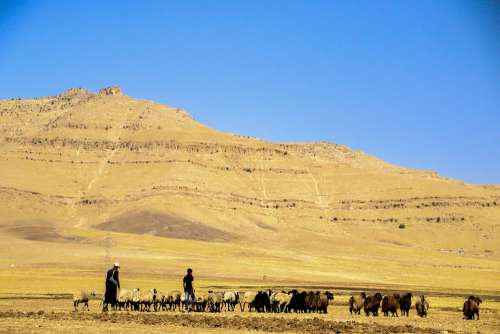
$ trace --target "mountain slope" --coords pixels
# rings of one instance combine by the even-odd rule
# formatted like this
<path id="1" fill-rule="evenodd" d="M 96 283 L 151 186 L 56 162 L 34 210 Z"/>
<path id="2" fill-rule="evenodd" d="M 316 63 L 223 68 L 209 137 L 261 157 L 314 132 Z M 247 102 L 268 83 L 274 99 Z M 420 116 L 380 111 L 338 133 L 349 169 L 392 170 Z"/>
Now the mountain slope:
<path id="1" fill-rule="evenodd" d="M 499 186 L 475 186 L 442 177 L 433 172 L 402 168 L 334 143 L 274 143 L 213 130 L 195 121 L 183 110 L 125 96 L 118 87 L 108 87 L 95 94 L 82 89 L 72 89 L 58 96 L 33 99 L 0 100 L 0 238 L 13 246 L 3 250 L 4 265 L 17 261 L 23 268 L 51 268 L 58 271 L 70 262 L 88 270 L 97 271 L 112 258 L 118 258 L 137 274 L 155 272 L 154 259 L 175 272 L 181 272 L 186 263 L 195 263 L 209 278 L 260 279 L 264 274 L 271 280 L 315 282 L 371 282 L 389 284 L 412 284 L 443 287 L 460 274 L 453 284 L 456 288 L 492 289 L 498 287 L 500 250 L 499 242 L 500 190 Z M 440 272 L 431 280 L 427 279 L 429 271 Z M 206 261 L 217 262 L 216 269 Z M 40 251 L 27 253 L 28 249 Z"/>

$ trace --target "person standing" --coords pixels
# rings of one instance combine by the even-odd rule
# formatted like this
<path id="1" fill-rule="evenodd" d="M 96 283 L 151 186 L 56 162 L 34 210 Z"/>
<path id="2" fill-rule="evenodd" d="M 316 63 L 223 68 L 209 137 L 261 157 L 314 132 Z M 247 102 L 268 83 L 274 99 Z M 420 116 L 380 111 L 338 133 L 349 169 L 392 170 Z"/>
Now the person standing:
<path id="1" fill-rule="evenodd" d="M 118 289 L 120 289 L 119 272 L 120 267 L 119 263 L 115 262 L 112 268 L 107 271 L 105 286 L 106 287 L 103 304 L 103 312 L 108 311 L 108 305 L 111 305 L 112 309 L 116 309 L 117 301 Z"/>
<path id="2" fill-rule="evenodd" d="M 195 299 L 193 281 L 194 281 L 194 277 L 192 273 L 192 269 L 188 267 L 187 271 L 187 275 L 183 277 L 183 285 L 185 296 L 185 306 L 186 310 L 191 310 L 190 303 L 194 303 Z M 192 302 L 189 302 L 191 298 Z"/>

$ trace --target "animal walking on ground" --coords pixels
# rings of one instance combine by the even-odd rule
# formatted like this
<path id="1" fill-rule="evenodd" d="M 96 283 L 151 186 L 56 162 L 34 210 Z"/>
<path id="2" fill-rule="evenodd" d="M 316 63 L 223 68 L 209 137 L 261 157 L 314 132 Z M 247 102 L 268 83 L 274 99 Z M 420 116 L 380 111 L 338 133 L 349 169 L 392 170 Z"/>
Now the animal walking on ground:
<path id="1" fill-rule="evenodd" d="M 77 293 L 76 292 L 73 296 L 73 300 L 74 310 L 77 313 L 79 304 L 83 304 L 83 309 L 84 311 L 86 306 L 87 310 L 88 312 L 89 310 L 89 300 L 91 297 L 95 297 L 96 295 L 95 291 L 90 292 L 86 291 L 81 291 Z"/>
<path id="2" fill-rule="evenodd" d="M 426 299 L 424 295 L 422 295 L 421 297 L 420 295 L 420 300 L 417 301 L 415 305 L 416 311 L 418 316 L 423 317 L 421 318 L 427 317 L 428 310 L 429 308 L 429 304 Z"/>
<path id="3" fill-rule="evenodd" d="M 360 315 L 360 312 L 363 307 L 366 296 L 365 292 L 361 292 L 359 295 L 355 295 L 350 297 L 349 302 L 349 311 L 351 315 Z"/>
<path id="4" fill-rule="evenodd" d="M 243 294 L 243 297 L 240 302 L 240 310 L 241 312 L 245 311 L 245 307 L 248 306 L 248 310 L 251 311 L 254 305 L 254 301 L 257 294 L 257 292 L 255 291 L 248 291 Z"/>
<path id="5" fill-rule="evenodd" d="M 134 296 L 138 296 L 139 291 L 138 287 L 132 290 L 122 289 L 121 288 L 118 294 L 118 310 L 127 310 L 125 311 L 133 310 L 134 302 Z"/>
<path id="6" fill-rule="evenodd" d="M 463 309 L 464 319 L 469 320 L 475 320 L 473 319 L 479 320 L 479 306 L 482 302 L 482 301 L 479 297 L 475 296 L 469 296 L 469 298 L 464 302 Z"/>
<path id="7" fill-rule="evenodd" d="M 300 292 L 297 290 L 292 290 L 290 291 L 291 297 L 290 302 L 288 307 L 288 311 L 298 313 L 305 312 L 305 301 L 307 293 L 304 291 Z"/>
<path id="8" fill-rule="evenodd" d="M 290 303 L 291 298 L 291 294 L 290 294 L 283 291 L 281 292 L 273 293 L 270 298 L 271 304 L 271 308 L 273 312 L 288 312 L 288 308 Z"/>
<path id="9" fill-rule="evenodd" d="M 402 317 L 403 316 L 409 316 L 409 312 L 411 308 L 412 300 L 412 294 L 410 293 L 406 293 L 402 295 L 399 300 L 399 304 Z"/>
<path id="10" fill-rule="evenodd" d="M 181 291 L 176 290 L 172 291 L 171 291 L 166 295 L 165 300 L 165 309 L 169 310 L 170 311 L 174 311 L 178 308 L 181 309 Z"/>
<path id="11" fill-rule="evenodd" d="M 223 295 L 223 309 L 225 309 L 225 311 L 234 311 L 235 307 L 239 302 L 239 292 L 237 291 L 225 291 Z"/>
<path id="12" fill-rule="evenodd" d="M 387 295 L 383 297 L 381 306 L 382 312 L 384 316 L 388 316 L 390 312 L 392 317 L 393 316 L 398 316 L 397 310 L 399 306 L 400 295 L 398 294 L 395 294 L 391 295 Z"/>
<path id="13" fill-rule="evenodd" d="M 366 317 L 370 315 L 370 313 L 374 316 L 378 316 L 378 313 L 382 299 L 382 294 L 378 292 L 371 296 L 368 296 L 364 299 L 363 306 Z"/>
<path id="14" fill-rule="evenodd" d="M 328 308 L 330 301 L 334 299 L 334 296 L 332 292 L 327 291 L 322 293 L 317 294 L 316 304 L 315 304 L 313 308 L 313 312 L 328 314 Z"/>
<path id="15" fill-rule="evenodd" d="M 156 301 L 156 296 L 157 290 L 153 288 L 148 291 L 140 291 L 139 296 L 139 310 L 142 312 L 150 312 L 151 310 L 151 306 L 155 307 L 154 306 Z"/>
<path id="16" fill-rule="evenodd" d="M 207 302 L 206 309 L 210 312 L 221 312 L 223 300 L 223 292 L 217 292 L 209 291 L 207 297 Z"/>
<path id="17" fill-rule="evenodd" d="M 270 312 L 271 310 L 270 295 L 273 293 L 269 290 L 265 290 L 267 291 L 259 291 L 255 297 L 253 304 L 254 310 L 260 313 L 261 312 Z"/>

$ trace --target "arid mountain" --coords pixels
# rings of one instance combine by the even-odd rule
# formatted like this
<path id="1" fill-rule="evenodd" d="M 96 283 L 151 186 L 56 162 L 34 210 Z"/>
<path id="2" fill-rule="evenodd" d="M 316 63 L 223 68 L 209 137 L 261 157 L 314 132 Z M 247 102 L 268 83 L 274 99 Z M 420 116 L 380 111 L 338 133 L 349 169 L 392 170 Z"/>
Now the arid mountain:
<path id="1" fill-rule="evenodd" d="M 42 277 L 33 291 L 40 291 L 70 266 L 91 273 L 90 282 L 106 261 L 119 259 L 135 279 L 163 279 L 160 267 L 177 274 L 190 263 L 208 280 L 259 280 L 264 278 L 271 282 L 313 282 L 325 284 L 399 284 L 467 289 L 499 289 L 500 272 L 500 186 L 470 185 L 429 172 L 398 167 L 344 146 L 331 143 L 273 143 L 249 137 L 220 132 L 198 123 L 184 110 L 126 96 L 118 87 L 108 87 L 95 94 L 82 89 L 72 89 L 60 95 L 40 98 L 0 100 L 0 240 L 5 246 L 0 249 L 1 261 L 0 280 L 6 280 L 14 267 L 21 276 L 33 273 Z"/>

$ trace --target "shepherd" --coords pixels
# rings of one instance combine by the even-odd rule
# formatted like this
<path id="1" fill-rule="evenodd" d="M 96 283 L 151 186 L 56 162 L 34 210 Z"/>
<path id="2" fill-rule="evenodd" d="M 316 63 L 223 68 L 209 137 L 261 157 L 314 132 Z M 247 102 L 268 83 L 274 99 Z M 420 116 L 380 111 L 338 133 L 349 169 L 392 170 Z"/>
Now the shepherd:
<path id="1" fill-rule="evenodd" d="M 185 309 L 189 311 L 191 311 L 192 304 L 194 303 L 195 299 L 193 283 L 194 279 L 191 268 L 187 268 L 187 274 L 183 279 L 183 285 L 185 296 Z"/>
<path id="2" fill-rule="evenodd" d="M 108 305 L 111 305 L 113 311 L 116 309 L 118 301 L 117 299 L 118 293 L 118 289 L 120 289 L 119 274 L 119 270 L 120 266 L 118 262 L 115 262 L 112 268 L 107 271 L 105 286 L 106 288 L 104 296 L 103 307 L 102 311 L 107 313 L 108 309 Z"/>

